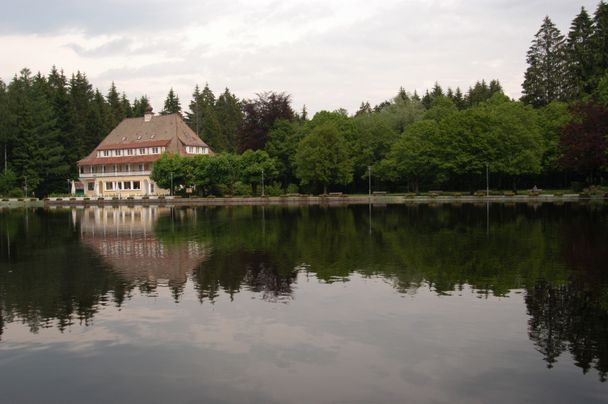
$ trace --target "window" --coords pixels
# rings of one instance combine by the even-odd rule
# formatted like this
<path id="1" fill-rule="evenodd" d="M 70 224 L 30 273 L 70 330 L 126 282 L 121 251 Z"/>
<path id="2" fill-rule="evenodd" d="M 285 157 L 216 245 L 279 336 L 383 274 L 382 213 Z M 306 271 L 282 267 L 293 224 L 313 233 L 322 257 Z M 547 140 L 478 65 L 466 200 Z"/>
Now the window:
<path id="1" fill-rule="evenodd" d="M 111 182 L 106 182 L 105 185 L 106 191 L 110 191 L 113 190 L 113 183 Z"/>
<path id="2" fill-rule="evenodd" d="M 159 151 L 158 147 L 153 147 L 152 149 L 152 153 L 154 154 L 158 154 L 159 152 Z"/>
<path id="3" fill-rule="evenodd" d="M 205 147 L 203 150 L 203 154 L 208 154 L 209 153 L 209 149 Z"/>
<path id="4" fill-rule="evenodd" d="M 115 150 L 116 157 L 117 156 L 121 156 L 122 154 L 122 150 Z"/>
<path id="5" fill-rule="evenodd" d="M 108 150 L 103 150 L 103 155 L 104 157 L 108 157 L 110 155 L 110 151 Z"/>
<path id="6" fill-rule="evenodd" d="M 131 188 L 131 182 L 129 181 L 125 181 L 124 183 L 124 187 L 122 187 L 126 190 L 130 190 Z"/>
<path id="7" fill-rule="evenodd" d="M 84 172 L 84 167 L 81 166 L 80 169 L 80 173 L 83 174 Z"/>
<path id="8" fill-rule="evenodd" d="M 146 154 L 146 149 L 144 148 L 140 148 L 139 150 L 139 154 L 142 155 Z"/>
<path id="9" fill-rule="evenodd" d="M 139 166 L 139 171 L 144 171 L 145 168 L 143 167 L 145 167 L 143 163 L 140 163 Z"/>
<path id="10" fill-rule="evenodd" d="M 87 187 L 88 191 L 94 191 L 95 187 L 95 186 L 94 182 L 89 182 L 88 184 L 87 182 Z"/>
<path id="11" fill-rule="evenodd" d="M 155 191 L 155 185 L 154 183 L 150 183 L 150 193 L 152 193 L 152 195 Z"/>
<path id="12" fill-rule="evenodd" d="M 96 173 L 97 171 L 97 166 L 93 166 L 91 167 L 90 168 L 90 172 L 92 173 Z"/>
<path id="13" fill-rule="evenodd" d="M 127 152 L 128 155 L 130 156 L 134 154 L 134 149 L 128 149 Z"/>
<path id="14" fill-rule="evenodd" d="M 141 189 L 140 182 L 141 181 L 133 181 L 133 184 L 132 182 L 133 187 L 131 187 L 135 190 L 137 190 Z"/>
<path id="15" fill-rule="evenodd" d="M 118 181 L 117 183 L 116 181 L 117 188 L 118 190 L 122 190 L 122 182 Z"/>

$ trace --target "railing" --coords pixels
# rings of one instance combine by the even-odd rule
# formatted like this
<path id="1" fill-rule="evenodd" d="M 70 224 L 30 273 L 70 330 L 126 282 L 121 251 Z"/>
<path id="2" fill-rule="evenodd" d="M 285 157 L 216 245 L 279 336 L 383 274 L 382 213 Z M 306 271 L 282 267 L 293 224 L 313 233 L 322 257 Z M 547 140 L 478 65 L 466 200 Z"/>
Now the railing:
<path id="1" fill-rule="evenodd" d="M 137 176 L 150 175 L 152 171 L 128 171 L 116 172 L 94 173 L 79 173 L 80 178 L 92 178 L 107 177 L 130 176 Z"/>

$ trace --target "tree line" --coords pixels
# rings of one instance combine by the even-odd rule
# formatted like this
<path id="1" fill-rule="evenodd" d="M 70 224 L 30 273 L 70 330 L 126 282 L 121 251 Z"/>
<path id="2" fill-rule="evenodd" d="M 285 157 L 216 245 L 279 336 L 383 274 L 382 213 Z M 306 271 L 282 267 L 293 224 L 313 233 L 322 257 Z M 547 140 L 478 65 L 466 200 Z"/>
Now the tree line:
<path id="1" fill-rule="evenodd" d="M 217 154 L 213 159 L 203 156 L 187 161 L 175 156 L 164 156 L 155 167 L 154 178 L 162 186 L 170 186 L 170 175 L 176 188 L 193 188 L 202 194 L 259 193 L 264 170 L 264 182 L 272 193 L 289 192 L 366 192 L 370 171 L 376 188 L 392 191 L 419 191 L 433 189 L 472 191 L 484 187 L 486 169 L 491 173 L 493 187 L 504 189 L 533 186 L 567 188 L 573 183 L 601 184 L 608 165 L 608 55 L 608 5 L 601 1 L 592 17 L 583 7 L 573 21 L 566 38 L 546 16 L 529 50 L 521 100 L 506 97 L 499 80 L 479 81 L 466 90 L 445 88 L 438 83 L 422 95 L 400 88 L 395 96 L 374 106 L 365 100 L 352 116 L 346 110 L 320 111 L 310 118 L 305 106 L 299 112 L 293 108 L 290 94 L 264 91 L 252 99 L 240 99 L 228 89 L 216 96 L 207 84 L 195 86 L 189 105 L 183 109 L 178 94 L 171 88 L 160 113 L 181 113 L 188 124 Z M 0 194 L 22 194 L 27 183 L 28 191 L 40 195 L 67 191 L 66 178 L 77 178 L 76 161 L 85 156 L 124 118 L 143 115 L 150 104 L 146 96 L 131 101 L 112 84 L 106 95 L 93 88 L 84 73 L 78 72 L 69 78 L 54 67 L 47 76 L 24 69 L 7 84 L 0 81 L 0 137 L 3 167 L 0 177 Z"/>

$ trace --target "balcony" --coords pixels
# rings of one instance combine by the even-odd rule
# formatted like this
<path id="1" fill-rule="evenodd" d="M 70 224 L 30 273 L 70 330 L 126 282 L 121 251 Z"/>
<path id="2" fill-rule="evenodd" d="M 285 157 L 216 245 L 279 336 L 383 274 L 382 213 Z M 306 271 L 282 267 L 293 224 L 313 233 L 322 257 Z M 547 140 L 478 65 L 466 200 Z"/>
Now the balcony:
<path id="1" fill-rule="evenodd" d="M 149 176 L 152 172 L 148 170 L 149 171 L 128 171 L 116 172 L 94 173 L 80 173 L 79 176 L 82 179 L 103 178 L 110 177 L 133 176 Z"/>

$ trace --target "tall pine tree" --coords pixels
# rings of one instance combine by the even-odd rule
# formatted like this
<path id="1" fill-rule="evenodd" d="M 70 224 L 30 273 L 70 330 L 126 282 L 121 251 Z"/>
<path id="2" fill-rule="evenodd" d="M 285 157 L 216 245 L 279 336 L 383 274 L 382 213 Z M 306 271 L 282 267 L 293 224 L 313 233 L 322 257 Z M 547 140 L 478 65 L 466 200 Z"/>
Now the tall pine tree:
<path id="1" fill-rule="evenodd" d="M 171 88 L 164 103 L 164 107 L 161 113 L 163 115 L 171 114 L 176 113 L 181 113 L 181 104 L 179 98 L 172 88 Z"/>
<path id="2" fill-rule="evenodd" d="M 525 73 L 525 79 L 523 85 L 523 92 L 522 101 L 537 107 L 544 106 L 553 101 L 563 99 L 565 94 L 564 85 L 566 74 L 565 51 L 565 41 L 563 36 L 548 16 L 544 20 L 527 54 L 527 59 L 528 67 Z"/>
<path id="3" fill-rule="evenodd" d="M 584 7 L 572 22 L 566 43 L 567 78 L 565 82 L 566 99 L 573 100 L 591 92 L 592 86 L 591 80 L 594 68 L 594 62 L 593 43 L 592 39 L 593 33 L 593 22 Z"/>

